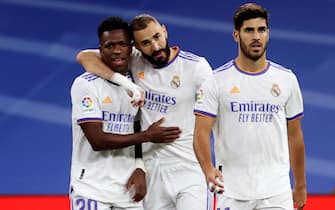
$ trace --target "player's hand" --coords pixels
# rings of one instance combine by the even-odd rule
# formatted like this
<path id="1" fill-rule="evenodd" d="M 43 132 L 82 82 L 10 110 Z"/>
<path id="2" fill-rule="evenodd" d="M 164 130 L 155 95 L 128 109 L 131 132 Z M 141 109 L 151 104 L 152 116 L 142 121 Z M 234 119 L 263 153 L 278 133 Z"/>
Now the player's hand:
<path id="1" fill-rule="evenodd" d="M 138 202 L 142 200 L 145 196 L 147 191 L 146 185 L 145 172 L 141 169 L 137 168 L 132 174 L 129 178 L 127 182 L 126 187 L 127 191 L 129 191 L 132 197 L 133 201 Z"/>
<path id="2" fill-rule="evenodd" d="M 128 95 L 132 98 L 131 103 L 135 106 L 142 106 L 144 103 L 144 90 L 137 85 L 135 84 L 129 79 L 125 76 L 119 73 L 115 72 L 114 72 L 111 78 L 109 79 L 110 81 L 120 85 L 121 86 L 127 91 Z"/>
<path id="3" fill-rule="evenodd" d="M 161 118 L 161 119 L 155 122 L 151 125 L 150 124 L 149 128 L 145 131 L 147 135 L 150 142 L 157 143 L 170 143 L 174 141 L 179 138 L 181 131 L 179 128 L 180 127 L 164 127 L 160 125 L 164 122 L 164 118 Z"/>
<path id="4" fill-rule="evenodd" d="M 220 194 L 224 192 L 223 177 L 221 171 L 213 167 L 212 168 L 206 171 L 205 173 L 206 179 L 208 186 L 208 188 L 211 192 L 220 193 Z"/>
<path id="5" fill-rule="evenodd" d="M 127 92 L 128 94 L 131 98 L 131 104 L 135 107 L 142 107 L 144 104 L 144 97 L 145 93 L 144 90 L 139 87 L 137 87 L 133 89 L 132 92 L 130 91 Z"/>
<path id="6" fill-rule="evenodd" d="M 295 187 L 292 192 L 294 204 L 297 206 L 297 210 L 303 210 L 304 207 L 306 203 L 307 199 L 307 191 L 306 187 L 301 187 L 299 188 Z"/>

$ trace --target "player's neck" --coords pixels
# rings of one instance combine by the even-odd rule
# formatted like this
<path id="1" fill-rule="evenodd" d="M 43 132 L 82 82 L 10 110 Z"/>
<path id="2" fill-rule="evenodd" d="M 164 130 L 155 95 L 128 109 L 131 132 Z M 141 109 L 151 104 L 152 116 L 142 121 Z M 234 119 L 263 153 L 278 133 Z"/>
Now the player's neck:
<path id="1" fill-rule="evenodd" d="M 177 46 L 172 46 L 174 47 L 170 47 L 170 55 L 168 63 L 169 62 L 170 62 L 175 58 L 178 53 L 179 49 Z"/>
<path id="2" fill-rule="evenodd" d="M 261 72 L 266 69 L 267 65 L 267 62 L 265 54 L 262 57 L 257 60 L 253 60 L 244 56 L 238 56 L 235 60 L 235 62 L 238 68 L 243 71 L 250 73 L 257 73 Z"/>

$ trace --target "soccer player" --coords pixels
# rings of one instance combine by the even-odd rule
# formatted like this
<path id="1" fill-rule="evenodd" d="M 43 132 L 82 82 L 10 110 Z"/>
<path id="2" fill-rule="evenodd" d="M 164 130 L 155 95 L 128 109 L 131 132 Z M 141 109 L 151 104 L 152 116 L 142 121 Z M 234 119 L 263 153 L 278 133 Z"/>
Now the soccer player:
<path id="1" fill-rule="evenodd" d="M 263 7 L 249 2 L 239 7 L 233 16 L 235 29 L 232 36 L 238 45 L 238 57 L 216 69 L 214 76 L 205 82 L 201 88 L 194 112 L 196 116 L 194 148 L 208 183 L 211 183 L 213 191 L 224 187 L 224 192 L 218 195 L 218 208 L 225 209 L 249 210 L 254 209 L 273 209 L 292 210 L 294 201 L 301 210 L 306 202 L 305 153 L 301 120 L 303 114 L 303 101 L 297 78 L 291 70 L 281 66 L 267 59 L 266 50 L 269 39 L 269 32 L 268 13 Z M 210 154 L 210 137 L 211 129 L 213 129 L 215 144 L 216 165 L 222 165 L 222 173 L 212 165 Z M 290 160 L 294 177 L 293 200 L 289 175 Z"/>
<path id="2" fill-rule="evenodd" d="M 193 109 L 195 102 L 196 92 L 206 78 L 212 76 L 212 69 L 205 58 L 180 50 L 178 46 L 169 47 L 166 27 L 158 22 L 153 16 L 145 14 L 134 17 L 131 23 L 135 45 L 140 52 L 133 52 L 131 70 L 135 83 L 145 90 L 145 102 L 141 110 L 140 118 L 142 129 L 146 129 L 151 123 L 162 117 L 166 118 L 163 125 L 178 126 L 182 131 L 180 138 L 170 144 L 155 144 L 147 143 L 143 144 L 143 158 L 145 162 L 147 179 L 148 192 L 144 202 L 146 210 L 153 210 L 174 209 L 181 210 L 190 209 L 205 210 L 207 203 L 207 188 L 204 176 L 194 154 L 193 143 L 194 120 Z M 106 79 L 111 78 L 115 82 L 115 75 L 100 61 L 95 53 L 91 51 L 83 51 L 77 57 L 79 62 L 83 64 L 86 70 L 92 73 L 104 76 Z"/>
<path id="3" fill-rule="evenodd" d="M 72 210 L 90 209 L 95 210 L 119 210 L 124 209 L 143 210 L 143 205 L 141 201 L 145 195 L 146 189 L 144 165 L 136 165 L 134 145 L 149 141 L 159 143 L 167 143 L 172 142 L 179 137 L 180 131 L 179 127 L 161 127 L 163 120 L 161 119 L 149 126 L 142 132 L 134 133 L 134 121 L 139 109 L 130 104 L 131 99 L 125 89 L 116 84 L 88 73 L 84 73 L 75 79 L 71 89 L 72 109 L 73 144 L 71 172 L 71 180 L 70 197 Z M 98 28 L 98 34 L 100 45 L 101 60 L 107 65 L 122 75 L 128 76 L 128 63 L 132 49 L 129 24 L 118 17 L 110 17 L 102 22 Z M 140 150 L 138 157 L 142 154 Z"/>

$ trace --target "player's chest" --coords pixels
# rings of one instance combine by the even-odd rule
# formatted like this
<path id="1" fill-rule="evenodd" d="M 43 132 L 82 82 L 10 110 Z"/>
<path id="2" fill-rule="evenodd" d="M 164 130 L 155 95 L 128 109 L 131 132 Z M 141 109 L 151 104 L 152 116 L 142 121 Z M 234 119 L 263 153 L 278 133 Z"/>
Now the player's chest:
<path id="1" fill-rule="evenodd" d="M 168 68 L 158 69 L 149 68 L 139 69 L 133 73 L 136 73 L 132 76 L 134 76 L 135 83 L 141 87 L 147 92 L 151 91 L 152 92 L 162 93 L 170 95 L 178 98 L 183 97 L 187 97 L 190 95 L 194 96 L 194 89 L 193 76 L 190 70 L 177 66 Z"/>
<path id="2" fill-rule="evenodd" d="M 277 104 L 283 106 L 287 101 L 290 94 L 290 87 L 285 80 L 281 79 L 264 77 L 251 78 L 245 77 L 237 77 L 236 79 L 232 79 L 234 78 L 224 80 L 220 85 L 219 83 L 220 95 L 221 101 L 225 104 L 229 104 L 236 101 L 241 102 L 262 103 L 266 103 Z"/>
<path id="3" fill-rule="evenodd" d="M 119 113 L 123 113 L 136 114 L 138 110 L 138 108 L 133 107 L 131 104 L 131 99 L 128 95 L 126 91 L 122 88 L 115 86 L 110 85 L 106 84 L 99 92 L 100 96 L 98 97 L 100 100 L 100 105 L 102 110 L 112 112 Z"/>

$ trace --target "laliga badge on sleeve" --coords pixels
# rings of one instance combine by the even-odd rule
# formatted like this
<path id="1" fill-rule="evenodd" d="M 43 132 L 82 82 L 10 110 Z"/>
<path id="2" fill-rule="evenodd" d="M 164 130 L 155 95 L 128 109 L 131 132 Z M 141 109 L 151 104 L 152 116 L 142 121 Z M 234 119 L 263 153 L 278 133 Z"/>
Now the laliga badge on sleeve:
<path id="1" fill-rule="evenodd" d="M 92 112 L 94 107 L 94 101 L 92 97 L 88 96 L 84 96 L 81 101 L 82 105 L 82 110 L 85 112 Z"/>

